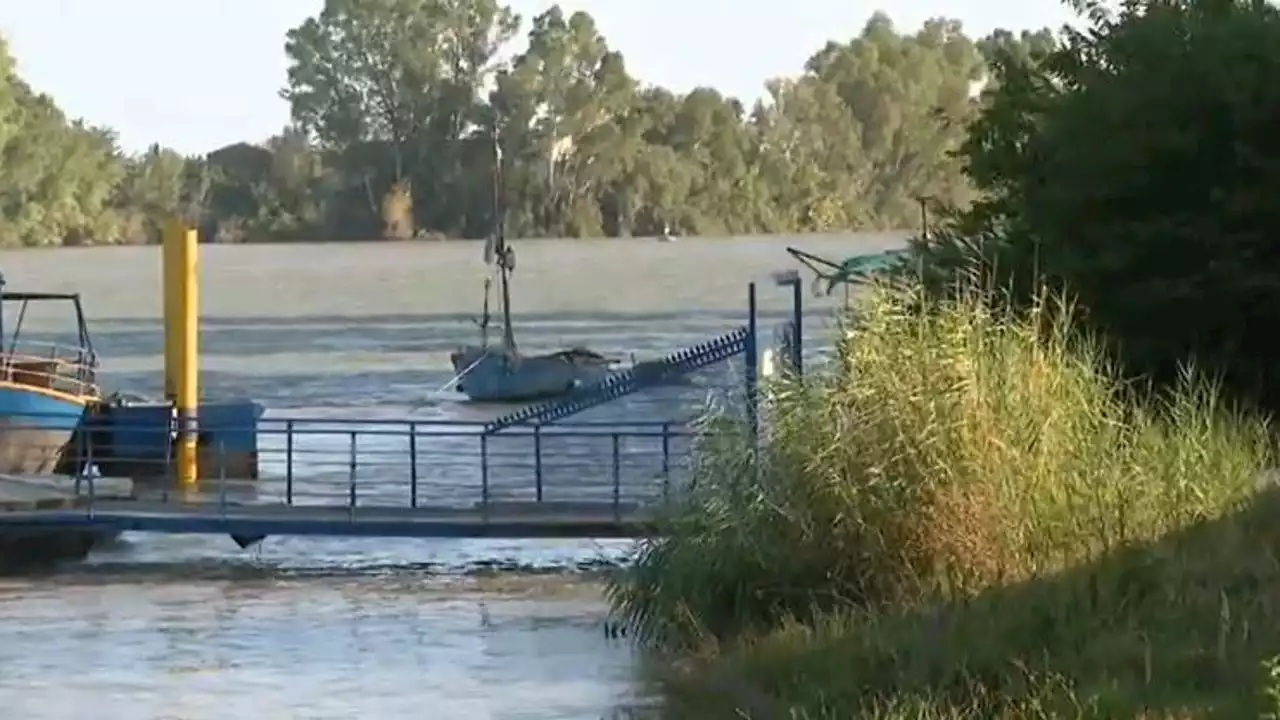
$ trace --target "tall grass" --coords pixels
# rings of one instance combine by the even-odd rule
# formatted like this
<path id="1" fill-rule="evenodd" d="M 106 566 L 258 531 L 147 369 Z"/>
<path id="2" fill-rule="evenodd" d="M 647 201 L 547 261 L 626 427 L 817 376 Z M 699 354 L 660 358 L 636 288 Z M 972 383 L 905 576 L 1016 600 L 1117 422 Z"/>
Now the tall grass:
<path id="1" fill-rule="evenodd" d="M 708 420 L 697 452 L 696 485 L 670 518 L 665 536 L 645 544 L 634 566 L 607 589 L 615 612 L 641 642 L 667 650 L 691 652 L 774 634 L 737 652 L 746 673 L 818 714 L 849 711 L 853 703 L 867 716 L 924 716 L 915 711 L 887 712 L 889 707 L 931 707 L 936 695 L 954 699 L 949 711 L 1003 716 L 990 689 L 1018 686 L 1015 696 L 1066 698 L 1046 653 L 1070 653 L 1107 664 L 1070 638 L 1084 625 L 1103 627 L 1096 613 L 1159 607 L 1163 584 L 1187 582 L 1202 569 L 1193 563 L 1170 570 L 1154 549 L 1133 561 L 1114 561 L 1125 549 L 1152 548 L 1172 534 L 1236 513 L 1256 494 L 1255 477 L 1269 462 L 1270 437 L 1267 425 L 1221 407 L 1213 387 L 1188 372 L 1178 392 L 1162 398 L 1146 397 L 1121 384 L 1098 350 L 1072 333 L 1072 308 L 1048 295 L 1023 315 L 998 312 L 977 289 L 949 300 L 927 299 L 910 287 L 878 286 L 861 299 L 844 325 L 833 365 L 803 382 L 780 382 L 769 390 L 767 431 L 758 443 L 741 423 L 724 417 Z M 1229 549 L 1245 545 L 1229 538 L 1195 562 L 1222 565 Z M 816 686 L 800 678 L 801 670 L 827 678 Z M 1044 581 L 1079 574 L 1067 588 Z M 1207 607 L 1220 615 L 1222 598 L 1212 596 Z M 800 656 L 823 657 L 822 664 L 806 666 Z M 844 703 L 824 704 L 823 695 L 844 696 Z"/>

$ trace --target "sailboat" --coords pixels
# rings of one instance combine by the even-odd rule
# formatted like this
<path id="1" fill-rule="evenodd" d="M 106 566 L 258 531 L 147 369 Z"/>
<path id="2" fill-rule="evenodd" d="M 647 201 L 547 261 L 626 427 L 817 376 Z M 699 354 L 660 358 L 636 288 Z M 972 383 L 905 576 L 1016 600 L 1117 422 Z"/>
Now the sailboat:
<path id="1" fill-rule="evenodd" d="M 488 335 L 491 278 L 486 278 L 483 316 L 480 321 L 481 341 L 479 345 L 464 346 L 451 354 L 451 362 L 455 372 L 454 388 L 473 401 L 511 403 L 537 401 L 561 396 L 583 386 L 599 383 L 614 369 L 616 363 L 593 351 L 579 347 L 538 355 L 525 355 L 520 352 L 515 340 L 511 314 L 511 276 L 516 266 L 514 249 L 505 240 L 501 174 L 502 158 L 496 127 L 494 133 L 494 178 L 495 230 L 485 242 L 484 265 L 497 267 L 503 332 L 500 343 L 490 343 Z"/>

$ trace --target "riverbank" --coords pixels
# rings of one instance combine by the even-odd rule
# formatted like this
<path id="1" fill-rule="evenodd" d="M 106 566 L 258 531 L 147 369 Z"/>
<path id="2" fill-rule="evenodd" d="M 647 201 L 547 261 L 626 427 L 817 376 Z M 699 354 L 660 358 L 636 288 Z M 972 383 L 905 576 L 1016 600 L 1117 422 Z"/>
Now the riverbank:
<path id="1" fill-rule="evenodd" d="M 1224 409 L 1206 384 L 1188 378 L 1178 394 L 1155 403 L 1119 385 L 1098 352 L 1072 338 L 1069 310 L 1047 299 L 1025 319 L 990 314 L 977 294 L 950 303 L 924 302 L 911 289 L 881 289 L 858 306 L 856 332 L 841 341 L 834 369 L 771 390 L 771 434 L 754 457 L 742 427 L 722 419 L 699 448 L 699 489 L 671 519 L 669 539 L 651 543 L 609 589 L 614 610 L 641 643 L 689 658 L 686 671 L 664 678 L 676 703 L 691 703 L 700 717 L 787 715 L 799 718 L 1259 717 L 1275 703 L 1268 663 L 1280 647 L 1276 601 L 1280 586 L 1280 489 L 1258 483 L 1259 470 L 1274 464 L 1267 424 Z"/>

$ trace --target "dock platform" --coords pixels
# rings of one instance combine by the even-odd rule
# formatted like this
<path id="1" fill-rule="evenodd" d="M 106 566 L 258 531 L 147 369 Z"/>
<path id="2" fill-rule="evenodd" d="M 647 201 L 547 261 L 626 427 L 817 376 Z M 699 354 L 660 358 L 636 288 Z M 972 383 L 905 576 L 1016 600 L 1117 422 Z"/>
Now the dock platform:
<path id="1" fill-rule="evenodd" d="M 212 503 L 183 503 L 142 500 L 97 501 L 88 507 L 10 511 L 0 514 L 0 533 L 9 530 L 72 529 L 109 532 L 193 533 L 262 538 L 283 535 L 313 535 L 359 537 L 439 538 L 618 538 L 639 537 L 652 533 L 654 515 L 635 506 L 586 505 L 566 506 L 554 503 L 465 508 L 439 507 L 383 507 L 361 508 L 323 506 L 223 505 Z"/>
<path id="2" fill-rule="evenodd" d="M 202 478 L 196 488 L 178 488 L 169 479 L 133 481 L 101 477 L 0 479 L 0 537 L 64 532 L 109 535 L 126 532 L 230 535 L 244 546 L 264 537 L 281 535 L 422 538 L 627 538 L 653 535 L 662 509 L 686 485 L 682 455 L 689 446 L 690 432 L 673 423 L 594 423 L 512 427 L 499 436 L 488 435 L 484 423 L 315 420 L 294 418 L 263 422 L 259 429 L 261 474 L 254 479 Z"/>
<path id="3" fill-rule="evenodd" d="M 56 564 L 65 561 L 82 559 L 97 544 L 120 533 L 110 526 L 88 526 L 72 524 L 26 524 L 25 519 L 32 514 L 61 513 L 84 514 L 89 503 L 97 501 L 97 495 L 91 500 L 87 493 L 88 485 L 83 479 L 59 476 L 0 475 L 0 574 Z M 107 501 L 127 501 L 134 493 L 134 481 L 124 478 L 97 478 L 93 488 Z"/>
<path id="4" fill-rule="evenodd" d="M 87 487 L 83 480 L 66 476 L 19 475 L 1 474 L 0 479 L 0 513 L 6 512 L 70 508 L 87 502 Z M 96 496 L 105 499 L 128 500 L 134 496 L 134 482 L 127 478 L 96 478 L 95 483 Z"/>

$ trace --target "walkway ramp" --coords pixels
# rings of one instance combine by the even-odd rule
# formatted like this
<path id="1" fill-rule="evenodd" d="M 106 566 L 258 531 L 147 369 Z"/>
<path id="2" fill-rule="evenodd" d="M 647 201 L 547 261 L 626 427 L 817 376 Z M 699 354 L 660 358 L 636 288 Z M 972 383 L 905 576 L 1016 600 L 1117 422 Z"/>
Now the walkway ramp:
<path id="1" fill-rule="evenodd" d="M 597 384 L 579 388 L 562 397 L 529 406 L 498 418 L 486 425 L 485 433 L 494 433 L 515 425 L 527 423 L 545 424 L 553 422 L 646 388 L 668 383 L 680 377 L 743 353 L 747 348 L 749 333 L 748 327 L 742 327 L 698 345 L 680 350 L 657 360 L 642 362 L 626 370 L 613 373 Z"/>

